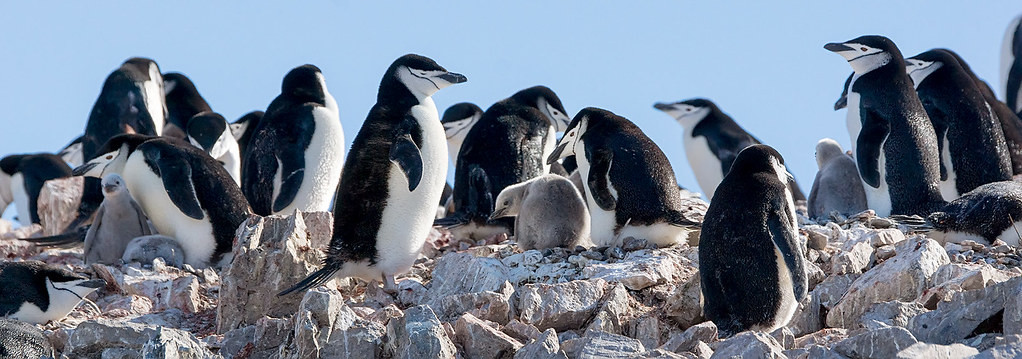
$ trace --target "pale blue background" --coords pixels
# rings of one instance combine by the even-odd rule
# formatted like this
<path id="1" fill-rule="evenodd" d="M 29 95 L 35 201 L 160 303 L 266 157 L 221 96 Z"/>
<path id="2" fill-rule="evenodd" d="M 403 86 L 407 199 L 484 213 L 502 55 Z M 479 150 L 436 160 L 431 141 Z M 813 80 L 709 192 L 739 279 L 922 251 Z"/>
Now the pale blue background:
<path id="1" fill-rule="evenodd" d="M 522 88 L 543 83 L 556 91 L 571 115 L 587 106 L 603 107 L 633 120 L 668 154 L 681 185 L 698 190 L 681 145 L 682 129 L 674 120 L 650 107 L 655 101 L 674 101 L 698 96 L 710 98 L 754 135 L 780 151 L 807 194 L 815 174 L 814 145 L 822 137 L 832 137 L 848 148 L 844 111 L 831 110 L 850 68 L 843 59 L 822 49 L 824 43 L 847 40 L 865 34 L 883 34 L 893 39 L 907 56 L 935 47 L 948 47 L 960 53 L 980 76 L 997 86 L 1001 40 L 1009 20 L 1022 12 L 1022 2 L 1012 1 L 938 2 L 857 1 L 853 2 L 810 2 L 546 1 L 482 2 L 478 1 L 360 2 L 309 1 L 268 4 L 232 1 L 139 1 L 114 3 L 37 1 L 0 4 L 0 154 L 58 150 L 81 133 L 105 77 L 129 56 L 155 58 L 164 72 L 179 71 L 189 76 L 213 108 L 232 120 L 252 110 L 264 109 L 278 92 L 282 76 L 292 67 L 309 62 L 322 68 L 339 109 L 349 144 L 373 103 L 380 77 L 392 60 L 408 52 L 429 56 L 450 70 L 468 75 L 469 82 L 443 90 L 434 97 L 440 111 L 458 101 L 472 101 L 484 108 Z"/>

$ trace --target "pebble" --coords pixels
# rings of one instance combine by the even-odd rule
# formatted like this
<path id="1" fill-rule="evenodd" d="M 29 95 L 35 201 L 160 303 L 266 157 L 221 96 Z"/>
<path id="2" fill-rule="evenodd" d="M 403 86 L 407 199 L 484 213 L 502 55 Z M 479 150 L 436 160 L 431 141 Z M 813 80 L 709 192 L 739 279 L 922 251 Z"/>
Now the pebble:
<path id="1" fill-rule="evenodd" d="M 625 255 L 623 250 L 619 247 L 610 247 L 606 249 L 605 253 L 606 257 L 614 259 L 623 259 Z"/>
<path id="2" fill-rule="evenodd" d="M 587 250 L 582 252 L 581 251 L 581 255 L 589 259 L 600 261 L 604 261 L 606 257 L 605 256 L 605 255 L 598 251 L 593 251 Z"/>
<path id="3" fill-rule="evenodd" d="M 649 242 L 645 239 L 639 239 L 632 237 L 628 237 L 624 239 L 621 249 L 627 252 L 636 251 L 636 250 L 645 249 Z"/>

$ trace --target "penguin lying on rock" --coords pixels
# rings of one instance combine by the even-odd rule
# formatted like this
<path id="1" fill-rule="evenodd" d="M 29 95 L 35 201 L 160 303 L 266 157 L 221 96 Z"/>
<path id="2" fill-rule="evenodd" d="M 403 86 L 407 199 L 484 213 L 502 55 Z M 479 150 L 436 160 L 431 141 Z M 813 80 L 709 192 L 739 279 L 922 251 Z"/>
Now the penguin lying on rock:
<path id="1" fill-rule="evenodd" d="M 57 321 L 65 317 L 90 293 L 105 285 L 103 279 L 90 280 L 86 277 L 58 267 L 46 264 L 40 261 L 26 261 L 24 262 L 8 262 L 0 263 L 0 316 L 36 324 L 43 324 L 50 321 Z"/>

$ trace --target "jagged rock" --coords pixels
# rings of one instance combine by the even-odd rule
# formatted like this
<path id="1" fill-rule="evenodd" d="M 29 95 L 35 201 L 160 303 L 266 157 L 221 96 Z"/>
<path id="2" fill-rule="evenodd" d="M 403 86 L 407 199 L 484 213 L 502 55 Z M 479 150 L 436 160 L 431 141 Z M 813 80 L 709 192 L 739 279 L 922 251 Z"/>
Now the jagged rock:
<path id="1" fill-rule="evenodd" d="M 700 278 L 697 271 L 687 278 L 678 283 L 674 291 L 665 302 L 663 313 L 678 323 L 680 327 L 685 328 L 703 321 L 702 315 L 701 298 L 702 294 L 700 286 Z"/>
<path id="2" fill-rule="evenodd" d="M 607 293 L 602 305 L 588 325 L 587 330 L 599 330 L 610 333 L 617 334 L 621 334 L 623 329 L 623 322 L 635 315 L 631 310 L 633 300 L 622 283 L 616 283 Z"/>
<path id="3" fill-rule="evenodd" d="M 827 328 L 796 338 L 795 343 L 795 347 L 809 347 L 813 345 L 817 345 L 829 347 L 836 343 L 848 338 L 848 330 L 841 328 Z"/>
<path id="4" fill-rule="evenodd" d="M 748 358 L 784 358 L 783 347 L 772 337 L 767 333 L 756 331 L 746 331 L 738 334 L 724 341 L 718 343 L 711 358 L 731 358 L 735 357 Z"/>
<path id="5" fill-rule="evenodd" d="M 1010 298 L 1016 298 L 1022 294 L 1022 278 L 1015 278 L 983 289 L 956 293 L 950 302 L 940 302 L 935 310 L 916 316 L 910 320 L 908 327 L 917 338 L 928 343 L 949 344 L 974 334 L 1003 331 L 1005 326 L 1006 305 Z"/>
<path id="6" fill-rule="evenodd" d="M 861 276 L 858 274 L 846 274 L 844 275 L 834 275 L 828 277 L 813 289 L 812 294 L 818 296 L 821 304 L 827 308 L 833 308 L 848 291 L 854 281 Z"/>
<path id="7" fill-rule="evenodd" d="M 429 283 L 426 298 L 427 302 L 431 307 L 438 308 L 442 306 L 441 301 L 448 296 L 467 293 L 475 293 L 489 291 L 497 293 L 509 278 L 509 268 L 497 258 L 477 257 L 469 253 L 458 252 L 446 254 L 437 260 L 432 279 Z"/>
<path id="8" fill-rule="evenodd" d="M 568 340 L 561 343 L 562 348 L 569 358 L 581 359 L 624 358 L 630 358 L 638 354 L 645 352 L 645 349 L 639 340 L 620 335 L 596 331 L 589 331 L 584 337 Z"/>
<path id="9" fill-rule="evenodd" d="M 831 272 L 835 274 L 852 274 L 861 273 L 869 267 L 874 249 L 871 245 L 868 237 L 862 236 L 858 240 L 846 242 L 843 249 L 833 257 L 831 267 Z"/>
<path id="10" fill-rule="evenodd" d="M 882 229 L 871 232 L 873 233 L 869 238 L 872 247 L 877 248 L 888 245 L 893 245 L 906 239 L 904 233 L 897 229 Z"/>
<path id="11" fill-rule="evenodd" d="M 520 342 L 501 332 L 488 325 L 487 323 L 475 317 L 471 314 L 465 314 L 456 321 L 455 326 L 456 340 L 464 350 L 464 355 L 469 358 L 512 358 L 517 350 L 523 346 Z"/>
<path id="12" fill-rule="evenodd" d="M 910 346 L 918 341 L 907 329 L 900 327 L 888 327 L 880 329 L 868 331 L 848 338 L 834 345 L 833 350 L 840 354 L 850 358 L 865 359 L 881 359 L 892 358 L 903 349 Z"/>
<path id="13" fill-rule="evenodd" d="M 394 318 L 387 324 L 387 336 L 383 347 L 393 358 L 414 359 L 439 358 L 451 358 L 455 356 L 456 349 L 454 344 L 444 330 L 441 322 L 429 306 L 422 305 L 406 309 L 403 317 Z"/>
<path id="14" fill-rule="evenodd" d="M 684 353 L 690 355 L 687 356 L 659 349 L 655 349 L 646 352 L 640 355 L 632 358 L 653 359 L 678 359 L 699 358 L 693 354 L 689 353 Z"/>
<path id="15" fill-rule="evenodd" d="M 792 330 L 786 327 L 782 327 L 775 330 L 769 334 L 786 350 L 794 348 L 795 334 Z"/>
<path id="16" fill-rule="evenodd" d="M 716 325 L 713 322 L 708 321 L 691 326 L 683 332 L 673 336 L 659 348 L 676 353 L 690 352 L 700 342 L 712 342 L 716 340 L 718 334 Z"/>
<path id="17" fill-rule="evenodd" d="M 821 315 L 822 303 L 821 305 L 819 293 L 814 292 L 810 292 L 808 296 L 800 303 L 787 327 L 792 329 L 796 336 L 812 333 L 823 329 L 823 319 Z"/>
<path id="18" fill-rule="evenodd" d="M 608 283 L 600 278 L 593 280 L 581 280 L 551 285 L 545 284 L 531 284 L 522 286 L 518 291 L 519 301 L 517 308 L 520 314 L 520 320 L 524 323 L 532 324 L 541 330 L 552 328 L 559 331 L 579 329 L 585 322 L 597 309 L 607 290 Z"/>
<path id="19" fill-rule="evenodd" d="M 514 354 L 514 358 L 519 359 L 567 359 L 566 354 L 560 350 L 560 344 L 555 330 L 551 328 L 543 332 L 541 336 L 528 342 Z"/>
<path id="20" fill-rule="evenodd" d="M 861 318 L 862 326 L 871 330 L 879 329 L 884 327 L 893 326 L 905 327 L 911 318 L 927 311 L 921 304 L 914 302 L 889 301 L 872 305 Z"/>
<path id="21" fill-rule="evenodd" d="M 279 318 L 293 315 L 302 299 L 300 294 L 277 296 L 280 291 L 287 289 L 319 268 L 320 264 L 319 251 L 312 250 L 304 213 L 297 212 L 288 217 L 274 216 L 262 217 L 254 216 L 245 221 L 239 229 L 233 252 L 233 262 L 224 270 L 217 309 L 217 333 L 223 333 L 239 327 L 253 324 L 264 316 Z"/>
<path id="22" fill-rule="evenodd" d="M 195 275 L 176 268 L 156 265 L 151 269 L 140 268 L 137 264 L 127 265 L 120 268 L 98 264 L 90 266 L 99 276 L 107 281 L 108 285 L 115 292 L 121 292 L 127 295 L 144 297 L 150 299 L 151 311 L 161 311 L 174 308 L 190 313 L 195 313 L 203 310 L 213 304 L 203 299 L 202 288 L 198 279 Z"/>
<path id="23" fill-rule="evenodd" d="M 687 352 L 681 354 L 688 355 L 685 357 L 690 357 L 696 359 L 708 359 L 712 356 L 714 352 L 709 345 L 702 341 L 697 341 L 693 347 Z"/>
<path id="24" fill-rule="evenodd" d="M 926 358 L 931 359 L 963 359 L 970 358 L 980 353 L 977 349 L 961 344 L 943 345 L 918 342 L 904 349 L 897 353 L 896 358 L 902 359 Z"/>
<path id="25" fill-rule="evenodd" d="M 311 289 L 305 294 L 294 317 L 294 334 L 291 342 L 281 346 L 282 358 L 378 357 L 381 355 L 381 345 L 386 329 L 382 324 L 360 318 L 349 306 L 345 305 L 343 297 L 336 290 L 321 287 Z"/>
<path id="26" fill-rule="evenodd" d="M 439 317 L 445 321 L 451 321 L 465 313 L 470 313 L 478 318 L 503 324 L 507 324 L 510 319 L 510 300 L 514 290 L 510 283 L 505 281 L 499 292 L 489 291 L 457 294 L 448 296 L 441 300 L 437 311 Z"/>
<path id="27" fill-rule="evenodd" d="M 84 177 L 78 176 L 54 179 L 45 182 L 40 190 L 37 202 L 37 211 L 43 230 L 41 235 L 48 236 L 59 234 L 71 223 L 77 215 L 84 185 Z"/>
<path id="28" fill-rule="evenodd" d="M 263 359 L 278 358 L 279 348 L 287 339 L 289 334 L 293 334 L 294 328 L 290 318 L 286 319 L 263 317 L 253 325 L 230 331 L 224 334 L 219 354 L 226 358 L 232 358 L 242 352 L 246 352 L 248 359 Z"/>
<path id="29" fill-rule="evenodd" d="M 658 250 L 641 250 L 628 253 L 623 260 L 616 263 L 595 264 L 585 267 L 582 271 L 582 276 L 591 279 L 599 278 L 611 282 L 619 282 L 623 284 L 630 290 L 641 290 L 654 285 L 677 281 L 677 277 L 687 277 L 698 270 L 689 261 L 670 251 Z"/>
<path id="30" fill-rule="evenodd" d="M 812 290 L 820 283 L 827 278 L 826 274 L 819 266 L 814 263 L 810 262 L 806 262 L 806 271 L 808 282 L 808 290 Z"/>
<path id="31" fill-rule="evenodd" d="M 898 255 L 869 270 L 853 282 L 844 296 L 831 310 L 827 316 L 827 325 L 833 327 L 851 327 L 859 325 L 859 319 L 872 303 L 895 300 L 910 301 L 917 299 L 932 283 L 931 278 L 938 268 L 950 261 L 944 249 L 935 241 L 920 236 L 900 242 L 897 246 Z"/>
<path id="32" fill-rule="evenodd" d="M 645 348 L 654 348 L 658 347 L 667 340 L 670 334 L 668 332 L 672 326 L 660 321 L 655 313 L 648 313 L 623 324 L 627 324 L 622 333 L 613 333 L 616 334 L 622 334 L 639 340 Z"/>
<path id="33" fill-rule="evenodd" d="M 110 348 L 122 348 L 134 350 L 147 354 L 146 358 L 212 358 L 213 354 L 190 333 L 176 329 L 101 318 L 82 322 L 74 331 L 68 341 L 64 353 L 70 357 L 92 357 L 102 355 L 103 351 Z"/>
<path id="34" fill-rule="evenodd" d="M 526 324 L 521 322 L 516 319 L 512 319 L 509 323 L 502 328 L 502 332 L 512 337 L 521 342 L 526 342 L 538 338 L 543 332 L 531 324 Z"/>
<path id="35" fill-rule="evenodd" d="M 933 309 L 940 301 L 949 301 L 954 294 L 963 291 L 982 289 L 994 284 L 1003 282 L 1019 275 L 1006 271 L 997 270 L 988 264 L 958 263 L 950 263 L 939 268 L 934 275 L 933 283 L 939 283 L 926 291 L 920 301 Z"/>
<path id="36" fill-rule="evenodd" d="M 805 228 L 806 235 L 807 239 L 807 248 L 817 250 L 822 250 L 826 248 L 828 243 L 829 231 L 824 232 L 826 229 L 821 230 L 820 228 Z"/>
<path id="37" fill-rule="evenodd" d="M 397 282 L 398 290 L 398 302 L 406 306 L 411 306 L 425 302 L 425 297 L 427 294 L 427 288 L 416 278 L 405 278 Z"/>
<path id="38" fill-rule="evenodd" d="M 113 295 L 102 298 L 107 301 L 102 307 L 102 312 L 110 316 L 116 317 L 120 317 L 132 315 L 140 315 L 150 313 L 153 308 L 153 301 L 147 297 L 136 295 L 121 296 Z"/>

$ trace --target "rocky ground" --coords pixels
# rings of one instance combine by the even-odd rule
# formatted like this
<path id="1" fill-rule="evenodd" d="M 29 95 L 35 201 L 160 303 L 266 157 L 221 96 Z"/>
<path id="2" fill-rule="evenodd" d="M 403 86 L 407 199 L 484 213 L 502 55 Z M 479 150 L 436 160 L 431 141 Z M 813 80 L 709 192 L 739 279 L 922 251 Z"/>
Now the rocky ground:
<path id="1" fill-rule="evenodd" d="M 1022 273 L 1019 250 L 1004 244 L 939 243 L 924 236 L 919 220 L 877 218 L 868 212 L 822 226 L 802 218 L 802 235 L 807 241 L 811 291 L 788 326 L 772 333 L 748 332 L 720 341 L 715 326 L 701 317 L 697 248 L 682 245 L 658 249 L 639 239 L 628 239 L 622 248 L 587 248 L 520 251 L 513 242 L 500 237 L 478 243 L 454 242 L 447 234 L 434 230 L 413 270 L 400 278 L 397 295 L 385 294 L 379 285 L 349 280 L 285 297 L 274 295 L 315 270 L 331 233 L 330 213 L 307 213 L 286 217 L 252 218 L 239 229 L 232 266 L 219 270 L 169 267 L 158 261 L 151 266 L 84 266 L 79 248 L 41 251 L 15 238 L 34 234 L 40 228 L 24 228 L 1 235 L 0 252 L 7 260 L 38 259 L 106 279 L 108 286 L 88 296 L 97 306 L 82 305 L 62 321 L 42 326 L 55 348 L 67 358 L 307 358 L 388 357 L 411 358 L 732 358 L 786 357 L 791 358 L 1012 358 L 1022 356 Z M 690 198 L 692 207 L 705 210 L 705 203 Z M 11 227 L 0 223 L 0 233 Z"/>

